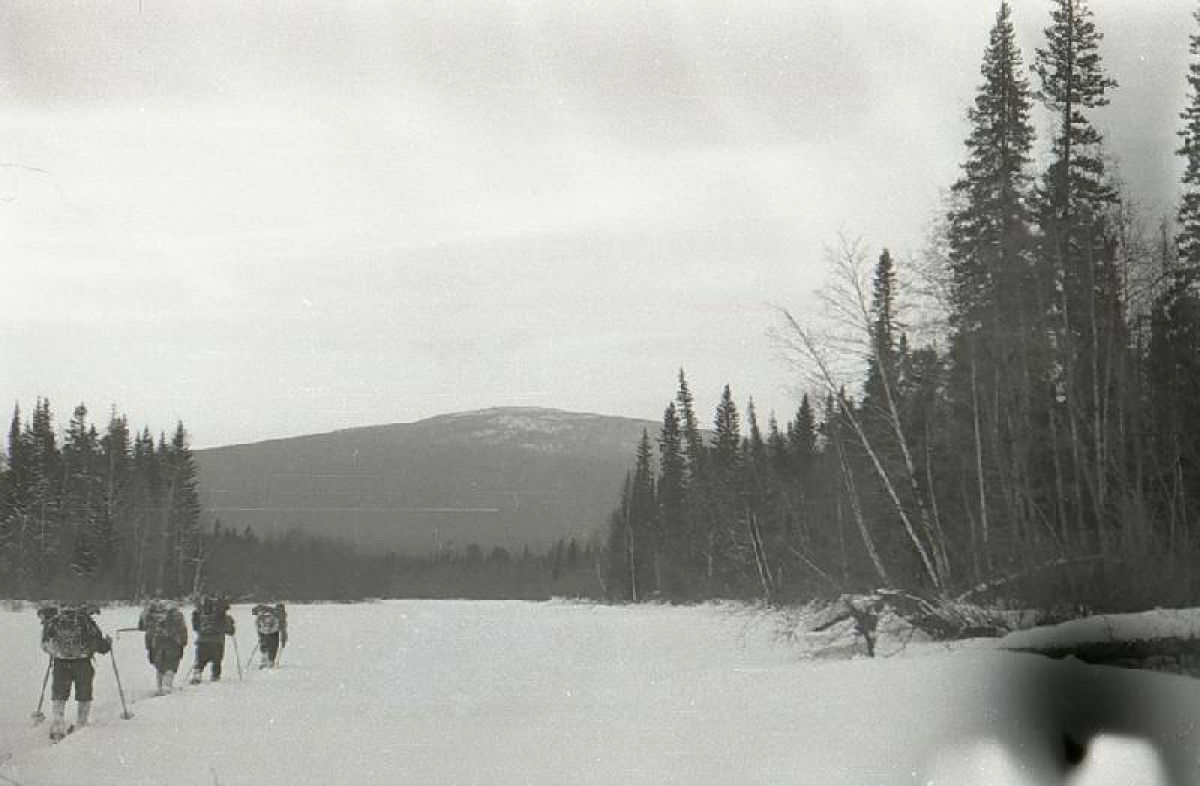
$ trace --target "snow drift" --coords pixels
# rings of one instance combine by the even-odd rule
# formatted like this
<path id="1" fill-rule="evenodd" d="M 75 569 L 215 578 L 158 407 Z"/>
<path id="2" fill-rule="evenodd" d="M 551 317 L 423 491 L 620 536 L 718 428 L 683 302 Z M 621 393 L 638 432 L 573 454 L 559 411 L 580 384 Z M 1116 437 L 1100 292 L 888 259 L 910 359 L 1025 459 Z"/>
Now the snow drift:
<path id="1" fill-rule="evenodd" d="M 280 670 L 248 672 L 240 682 L 228 651 L 225 682 L 185 688 L 174 695 L 151 699 L 154 679 L 138 636 L 121 635 L 115 652 L 135 717 L 122 721 L 110 664 L 97 660 L 95 725 L 52 747 L 44 727 L 29 726 L 45 664 L 38 647 L 38 622 L 32 610 L 0 613 L 0 761 L 0 780 L 31 786 L 66 783 L 149 784 L 633 783 L 941 784 L 1030 782 L 1058 768 L 1062 742 L 1054 714 L 1020 699 L 1035 690 L 1070 684 L 1077 704 L 1090 688 L 1137 698 L 1143 711 L 1105 718 L 1113 707 L 1094 706 L 1091 744 L 1081 770 L 1083 783 L 1152 783 L 1178 761 L 1193 782 L 1200 741 L 1193 724 L 1200 705 L 1200 683 L 1184 677 L 1113 669 L 1001 651 L 988 641 L 948 644 L 912 642 L 887 658 L 814 659 L 804 642 L 783 640 L 773 614 L 734 607 L 600 606 L 564 603 L 395 601 L 369 604 L 296 606 L 290 609 L 291 639 Z M 106 609 L 97 619 L 106 632 L 134 623 L 136 609 Z M 241 656 L 247 658 L 253 644 L 248 607 L 235 607 Z"/>

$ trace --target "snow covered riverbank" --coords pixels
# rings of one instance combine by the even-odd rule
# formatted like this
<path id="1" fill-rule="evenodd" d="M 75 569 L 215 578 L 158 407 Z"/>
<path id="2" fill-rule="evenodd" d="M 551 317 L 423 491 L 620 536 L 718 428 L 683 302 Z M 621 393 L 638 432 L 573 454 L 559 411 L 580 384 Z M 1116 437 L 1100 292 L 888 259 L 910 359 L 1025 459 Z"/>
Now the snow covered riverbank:
<path id="1" fill-rule="evenodd" d="M 134 718 L 122 721 L 109 659 L 97 660 L 95 725 L 54 747 L 30 722 L 45 665 L 34 611 L 0 612 L 0 761 L 0 783 L 196 784 L 575 783 L 856 783 L 1034 783 L 1019 769 L 1048 744 L 1026 704 L 1014 699 L 1014 686 L 1053 685 L 1068 675 L 1077 683 L 1116 686 L 1150 708 L 1120 733 L 1149 735 L 1194 766 L 1200 747 L 1200 681 L 1169 675 L 1122 671 L 999 651 L 986 641 L 959 645 L 913 644 L 892 658 L 811 659 L 795 644 L 782 643 L 769 616 L 717 607 L 609 607 L 562 603 L 398 601 L 355 605 L 292 606 L 289 615 L 292 638 L 279 670 L 238 675 L 228 648 L 224 683 L 189 687 L 169 697 L 149 698 L 154 682 L 138 635 L 122 634 L 116 655 Z M 1154 783 L 1139 746 L 1105 742 L 1089 755 L 1082 783 Z M 108 609 L 96 618 L 106 632 L 134 624 L 135 609 Z M 249 609 L 234 607 L 243 662 L 253 647 Z"/>

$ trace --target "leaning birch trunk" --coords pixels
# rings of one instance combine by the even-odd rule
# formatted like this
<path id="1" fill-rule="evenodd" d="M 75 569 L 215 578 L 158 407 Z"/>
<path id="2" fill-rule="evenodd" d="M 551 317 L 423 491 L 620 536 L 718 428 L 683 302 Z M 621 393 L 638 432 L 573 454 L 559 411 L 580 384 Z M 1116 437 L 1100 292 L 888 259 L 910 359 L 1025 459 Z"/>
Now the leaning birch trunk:
<path id="1" fill-rule="evenodd" d="M 972 355 L 971 364 L 971 382 L 972 406 L 976 473 L 980 515 L 980 525 L 984 568 L 990 575 L 991 569 L 991 562 L 988 511 L 986 488 L 984 472 L 982 438 L 980 422 L 980 405 L 978 392 L 976 362 Z"/>
<path id="2" fill-rule="evenodd" d="M 195 568 L 192 586 L 192 593 L 194 597 L 199 597 L 203 586 L 203 568 L 205 556 L 203 546 L 203 537 L 202 533 L 198 533 L 197 538 L 197 546 L 195 564 Z"/>
<path id="3" fill-rule="evenodd" d="M 841 473 L 858 530 L 876 572 L 884 586 L 893 586 L 890 578 L 875 546 L 863 516 L 853 478 L 852 471 L 850 467 L 840 438 L 835 437 L 834 441 L 838 455 Z"/>
<path id="4" fill-rule="evenodd" d="M 918 520 L 922 530 L 929 541 L 929 551 L 932 558 L 932 565 L 927 567 L 935 587 L 940 591 L 948 574 L 948 565 L 943 563 L 940 554 L 944 554 L 944 548 L 939 548 L 945 541 L 934 528 L 924 496 L 920 491 L 915 464 L 900 417 L 889 374 L 881 358 L 876 358 L 888 408 L 888 418 L 900 448 L 911 493 L 917 506 Z M 902 506 L 898 496 L 890 487 L 890 480 L 885 480 L 896 505 L 900 509 L 908 527 L 907 516 L 902 510 Z M 864 444 L 865 448 L 872 453 L 872 460 L 882 472 L 882 467 L 872 450 Z M 856 426 L 865 441 L 865 433 Z M 928 561 L 929 557 L 922 553 L 922 559 Z"/>
<path id="5" fill-rule="evenodd" d="M 897 512 L 908 536 L 917 551 L 927 575 L 936 590 L 940 592 L 943 586 L 941 574 L 927 547 L 916 530 L 889 475 L 861 424 L 845 404 L 844 400 L 839 395 L 839 407 L 846 416 L 868 456 Z"/>
<path id="6" fill-rule="evenodd" d="M 859 421 L 847 406 L 843 395 L 812 336 L 797 323 L 790 313 L 784 310 L 783 314 L 800 340 L 805 351 L 816 366 L 821 380 L 828 391 L 836 397 L 840 414 L 844 414 L 869 458 L 900 518 L 909 539 L 918 553 L 927 576 L 936 590 L 941 593 L 943 586 L 942 575 L 930 554 L 929 550 L 914 526 L 910 516 L 905 509 L 890 476 L 884 467 L 874 447 Z M 844 472 L 847 467 L 843 452 L 841 456 Z M 857 505 L 856 499 L 852 497 L 852 501 Z M 915 483 L 915 475 L 910 478 Z M 911 454 L 908 459 L 911 467 Z"/>
<path id="7" fill-rule="evenodd" d="M 885 360 L 879 357 L 871 339 L 873 315 L 863 273 L 862 258 L 855 247 L 844 240 L 841 254 L 834 258 L 835 269 L 840 278 L 838 287 L 826 297 L 826 303 L 865 340 L 868 356 L 874 352 L 884 392 L 888 421 L 900 447 L 909 488 L 917 507 L 917 522 L 905 509 L 893 479 L 887 474 L 874 447 L 853 415 L 849 413 L 852 424 L 879 475 L 912 543 L 918 552 L 931 584 L 940 592 L 949 578 L 949 565 L 944 534 L 939 525 L 931 520 L 926 499 L 919 486 L 916 464 L 899 413 L 894 387 Z M 835 384 L 829 368 L 822 358 L 811 336 L 797 324 L 791 314 L 785 310 L 784 315 L 793 331 L 800 337 L 804 350 L 817 365 L 822 382 L 831 393 L 840 396 L 841 385 Z"/>
<path id="8" fill-rule="evenodd" d="M 754 513 L 747 513 L 747 526 L 752 545 L 757 570 L 764 596 L 764 600 L 769 604 L 773 602 L 773 596 L 772 579 L 756 517 Z"/>
<path id="9" fill-rule="evenodd" d="M 932 492 L 934 485 L 931 445 L 931 436 L 928 429 L 928 423 L 926 423 L 925 444 L 925 465 L 926 481 L 931 490 L 930 499 L 931 513 L 935 529 L 939 537 L 933 547 L 938 550 L 942 564 L 946 566 L 950 565 L 947 547 L 947 543 L 941 523 L 941 517 L 936 494 Z M 944 576 L 944 580 L 948 579 L 948 571 Z"/>

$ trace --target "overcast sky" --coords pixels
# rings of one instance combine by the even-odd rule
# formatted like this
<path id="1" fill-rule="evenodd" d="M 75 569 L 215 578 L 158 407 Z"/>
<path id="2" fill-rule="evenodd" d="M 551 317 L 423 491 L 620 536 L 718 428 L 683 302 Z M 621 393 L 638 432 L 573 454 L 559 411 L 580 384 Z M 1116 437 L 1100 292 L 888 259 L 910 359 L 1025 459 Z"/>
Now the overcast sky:
<path id="1" fill-rule="evenodd" d="M 769 337 L 778 305 L 805 313 L 822 274 L 822 251 L 843 231 L 904 257 L 919 250 L 943 192 L 956 177 L 994 4 L 962 0 L 830 2 L 562 2 L 202 3 L 123 0 L 92 4 L 5 3 L 0 19 L 0 406 L 49 396 L 61 427 L 80 400 L 103 422 L 111 405 L 158 431 L 182 419 L 199 447 L 420 418 L 488 406 L 533 405 L 659 419 L 684 366 L 706 421 L 725 383 L 785 421 L 797 406 L 796 376 Z M 1149 212 L 1172 210 L 1178 169 L 1174 156 L 1194 2 L 1094 0 L 1105 62 L 1122 85 L 1100 119 L 1124 179 Z M 1024 2 L 1014 9 L 1027 65 L 1049 18 L 1049 2 Z"/>

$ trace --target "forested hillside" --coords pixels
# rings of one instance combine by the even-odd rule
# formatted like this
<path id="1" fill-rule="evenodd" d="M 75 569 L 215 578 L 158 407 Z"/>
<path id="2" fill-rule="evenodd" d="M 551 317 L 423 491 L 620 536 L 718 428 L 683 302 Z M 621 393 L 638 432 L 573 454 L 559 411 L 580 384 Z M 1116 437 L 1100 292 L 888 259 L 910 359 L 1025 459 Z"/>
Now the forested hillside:
<path id="1" fill-rule="evenodd" d="M 501 408 L 439 416 L 412 423 L 391 424 L 195 451 L 206 524 L 216 520 L 238 532 L 248 528 L 260 537 L 277 536 L 292 530 L 348 541 L 363 550 L 425 556 L 444 551 L 463 551 L 472 543 L 485 550 L 500 547 L 516 553 L 527 547 L 541 553 L 563 538 L 584 539 L 602 526 L 612 495 L 619 490 L 627 459 L 627 446 L 650 423 L 640 420 L 529 407 Z"/>

